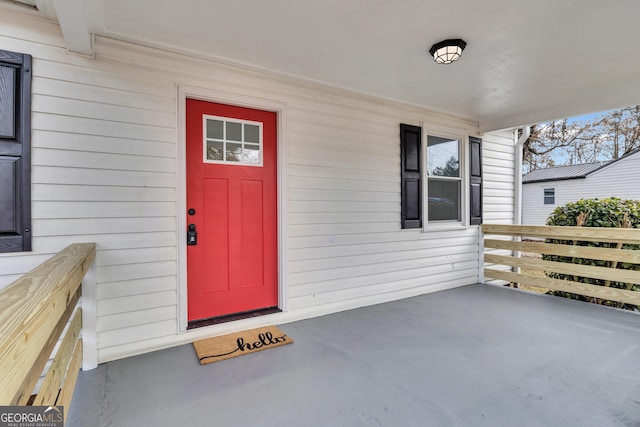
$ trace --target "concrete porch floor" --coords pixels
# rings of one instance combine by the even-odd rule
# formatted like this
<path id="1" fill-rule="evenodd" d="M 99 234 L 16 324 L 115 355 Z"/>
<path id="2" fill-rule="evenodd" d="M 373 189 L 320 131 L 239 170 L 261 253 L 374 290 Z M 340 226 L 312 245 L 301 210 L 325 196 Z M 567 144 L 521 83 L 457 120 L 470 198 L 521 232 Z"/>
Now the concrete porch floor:
<path id="1" fill-rule="evenodd" d="M 308 426 L 640 426 L 640 315 L 569 300 L 487 285 L 474 285 L 283 325 L 279 327 L 294 339 L 294 344 L 200 367 L 191 344 L 103 364 L 93 371 L 81 372 L 66 426 Z"/>

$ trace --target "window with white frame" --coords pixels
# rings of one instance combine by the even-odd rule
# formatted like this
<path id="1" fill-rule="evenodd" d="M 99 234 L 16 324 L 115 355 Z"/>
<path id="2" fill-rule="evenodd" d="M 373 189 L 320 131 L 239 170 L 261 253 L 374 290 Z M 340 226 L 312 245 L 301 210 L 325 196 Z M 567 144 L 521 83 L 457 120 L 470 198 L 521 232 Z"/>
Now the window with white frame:
<path id="1" fill-rule="evenodd" d="M 208 163 L 217 163 L 233 165 L 256 166 L 262 166 L 262 123 L 237 119 L 231 119 L 223 117 L 204 115 L 203 120 L 203 162 Z"/>
<path id="2" fill-rule="evenodd" d="M 546 205 L 554 205 L 555 203 L 555 188 L 545 188 L 544 191 L 544 195 L 543 197 L 545 206 Z"/>
<path id="3" fill-rule="evenodd" d="M 461 162 L 462 142 L 458 139 L 427 135 L 426 160 L 427 168 L 427 214 L 428 222 L 462 222 L 462 183 Z"/>
<path id="4" fill-rule="evenodd" d="M 465 225 L 482 225 L 483 204 L 482 183 L 482 139 L 474 136 L 465 136 L 445 131 L 441 134 L 437 132 L 425 132 L 426 144 L 423 144 L 423 129 L 419 126 L 407 124 L 400 124 L 401 190 L 401 229 L 439 229 L 443 227 Z"/>

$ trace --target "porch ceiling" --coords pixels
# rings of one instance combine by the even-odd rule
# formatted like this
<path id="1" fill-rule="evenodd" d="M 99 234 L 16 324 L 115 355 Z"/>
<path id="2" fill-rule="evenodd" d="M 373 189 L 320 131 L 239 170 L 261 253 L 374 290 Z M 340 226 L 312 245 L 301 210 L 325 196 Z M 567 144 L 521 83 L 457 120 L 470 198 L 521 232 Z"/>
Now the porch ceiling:
<path id="1" fill-rule="evenodd" d="M 85 6 L 88 30 L 95 34 L 198 55 L 316 81 L 419 105 L 478 121 L 481 131 L 509 128 L 543 121 L 640 103 L 640 55 L 636 54 L 640 31 L 637 20 L 640 15 L 640 2 L 632 0 L 605 2 L 601 0 L 547 0 L 536 2 L 505 0 L 406 0 L 400 1 L 376 0 L 242 0 L 183 0 L 74 0 L 77 7 Z M 446 38 L 462 38 L 469 44 L 460 61 L 447 66 L 436 64 L 427 53 L 431 45 Z M 58 14 L 72 15 L 71 26 L 65 34 L 68 45 L 82 36 L 72 34 L 82 27 L 73 8 L 65 7 Z M 51 1 L 54 5 L 65 3 L 57 0 L 37 0 L 41 4 Z"/>

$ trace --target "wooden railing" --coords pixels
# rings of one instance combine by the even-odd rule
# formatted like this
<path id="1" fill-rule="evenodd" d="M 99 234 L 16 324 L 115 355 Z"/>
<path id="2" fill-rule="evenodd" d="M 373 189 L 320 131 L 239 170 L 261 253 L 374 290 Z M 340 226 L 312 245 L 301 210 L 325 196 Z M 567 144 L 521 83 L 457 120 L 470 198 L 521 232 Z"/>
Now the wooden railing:
<path id="1" fill-rule="evenodd" d="M 513 270 L 522 269 L 526 272 L 502 271 L 489 265 L 484 268 L 484 277 L 576 294 L 600 299 L 636 305 L 640 305 L 640 292 L 608 286 L 593 285 L 573 280 L 558 279 L 546 277 L 544 273 L 551 272 L 578 278 L 589 278 L 603 280 L 607 283 L 620 282 L 629 284 L 628 288 L 640 284 L 640 271 L 616 268 L 619 263 L 640 264 L 640 250 L 623 249 L 623 245 L 633 245 L 640 244 L 640 229 L 579 227 L 494 225 L 484 224 L 481 229 L 485 235 L 484 244 L 485 249 L 500 249 L 517 252 L 556 255 L 565 257 L 607 261 L 604 266 L 584 265 L 505 255 L 499 255 L 485 252 L 484 261 L 491 264 L 513 267 Z M 486 238 L 490 235 L 497 235 L 538 239 L 564 240 L 564 244 L 549 243 L 544 241 L 521 241 Z M 591 247 L 578 244 L 578 242 L 607 242 L 617 244 L 613 247 Z M 537 276 L 526 271 L 543 273 Z"/>
<path id="2" fill-rule="evenodd" d="M 81 292 L 81 283 L 95 256 L 95 243 L 80 243 L 71 245 L 0 291 L 0 405 L 26 405 L 69 406 L 82 360 L 82 341 L 79 337 L 81 329 L 81 310 L 76 308 Z M 34 396 L 34 389 L 65 327 L 69 323 L 68 327 L 38 392 Z M 72 313 L 74 317 L 69 324 Z"/>

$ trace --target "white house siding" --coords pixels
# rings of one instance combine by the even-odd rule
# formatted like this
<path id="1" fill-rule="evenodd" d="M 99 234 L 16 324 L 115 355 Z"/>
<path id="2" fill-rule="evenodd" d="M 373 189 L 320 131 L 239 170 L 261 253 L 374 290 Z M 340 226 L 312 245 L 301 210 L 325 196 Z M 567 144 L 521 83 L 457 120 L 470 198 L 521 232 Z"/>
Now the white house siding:
<path id="1" fill-rule="evenodd" d="M 184 333 L 179 332 L 181 282 L 179 272 L 181 238 L 178 207 L 185 196 L 180 184 L 177 86 L 199 87 L 220 93 L 270 100 L 285 105 L 286 126 L 281 130 L 286 162 L 283 167 L 285 274 L 286 312 L 271 316 L 268 321 L 277 323 L 477 282 L 478 278 L 479 228 L 474 227 L 434 232 L 400 229 L 400 178 L 399 123 L 435 125 L 473 136 L 477 132 L 476 124 L 405 105 L 320 85 L 247 70 L 101 38 L 96 39 L 96 59 L 67 54 L 57 25 L 36 18 L 3 11 L 0 17 L 0 48 L 33 55 L 33 157 L 32 188 L 33 212 L 33 253 L 0 255 L 0 282 L 3 286 L 72 242 L 90 241 L 97 242 L 96 278 L 98 362 L 108 361 L 255 324 L 258 320 L 214 326 Z M 509 221 L 513 206 L 512 159 L 507 134 L 483 135 L 486 220 Z"/>
<path id="2" fill-rule="evenodd" d="M 514 171 L 515 155 L 513 130 L 507 130 L 483 135 L 483 219 L 485 223 L 500 224 L 514 224 L 514 192 L 515 186 Z"/>
<path id="3" fill-rule="evenodd" d="M 483 135 L 483 222 L 493 224 L 514 224 L 515 182 L 514 174 L 515 154 L 515 144 L 513 130 L 506 130 L 489 134 Z M 490 249 L 484 252 L 501 255 L 511 255 L 510 251 Z M 510 267 L 491 265 L 492 269 L 510 270 Z M 504 285 L 504 281 L 494 280 L 486 280 L 486 282 Z M 507 236 L 491 236 L 495 239 L 511 239 Z"/>
<path id="4" fill-rule="evenodd" d="M 603 168 L 595 171 L 583 178 L 560 181 L 540 182 L 523 184 L 523 223 L 534 225 L 544 225 L 548 217 L 556 207 L 585 198 L 599 198 L 618 197 L 622 199 L 631 199 L 640 200 L 640 186 L 637 181 L 638 173 L 640 169 L 640 152 L 611 163 Z M 555 188 L 555 205 L 544 205 L 543 198 L 545 188 Z"/>
<path id="5" fill-rule="evenodd" d="M 553 182 L 529 183 L 522 185 L 522 223 L 528 225 L 545 225 L 548 215 L 557 207 L 567 202 L 561 202 L 558 198 L 563 191 L 558 191 L 558 185 L 559 181 Z M 543 198 L 545 188 L 555 188 L 556 203 L 552 205 L 545 205 Z M 563 181 L 563 186 L 578 180 Z"/>

